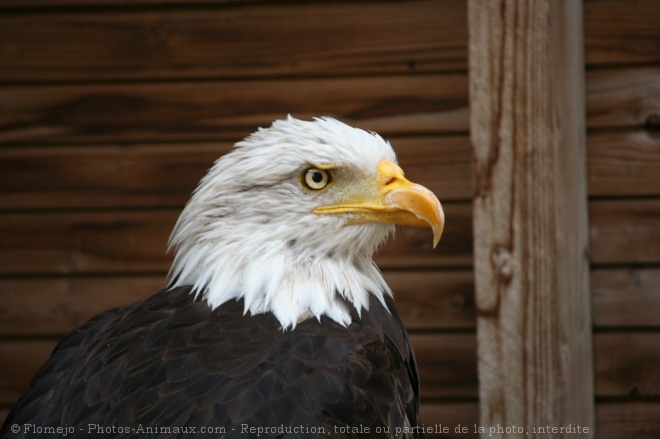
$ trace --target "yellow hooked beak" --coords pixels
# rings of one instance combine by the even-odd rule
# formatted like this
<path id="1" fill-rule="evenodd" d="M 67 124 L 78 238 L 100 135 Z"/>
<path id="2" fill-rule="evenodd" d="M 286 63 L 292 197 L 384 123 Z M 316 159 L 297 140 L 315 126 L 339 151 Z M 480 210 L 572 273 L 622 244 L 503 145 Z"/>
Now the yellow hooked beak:
<path id="1" fill-rule="evenodd" d="M 444 226 L 444 214 L 441 204 L 432 192 L 423 186 L 411 182 L 405 178 L 402 169 L 397 165 L 389 161 L 381 161 L 377 166 L 376 190 L 372 190 L 374 184 L 369 184 L 365 188 L 343 199 L 337 204 L 315 208 L 313 214 L 352 214 L 348 224 L 356 224 L 374 222 L 378 222 L 417 227 L 431 227 L 433 232 L 433 247 L 435 248 L 440 240 Z"/>

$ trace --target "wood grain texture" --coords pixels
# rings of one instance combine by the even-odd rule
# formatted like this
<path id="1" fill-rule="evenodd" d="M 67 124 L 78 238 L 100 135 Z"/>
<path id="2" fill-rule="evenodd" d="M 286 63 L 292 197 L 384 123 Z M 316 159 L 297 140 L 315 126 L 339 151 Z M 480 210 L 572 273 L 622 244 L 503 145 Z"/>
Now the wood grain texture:
<path id="1" fill-rule="evenodd" d="M 637 328 L 655 328 L 660 327 L 660 291 L 658 287 L 660 283 L 660 268 L 631 268 L 629 269 L 594 269 L 591 273 L 593 324 L 595 328 L 615 327 L 620 328 L 632 327 Z"/>
<path id="2" fill-rule="evenodd" d="M 82 277 L 51 277 L 0 279 L 0 336 L 8 337 L 33 336 L 63 336 L 82 324 L 89 319 L 108 310 L 140 300 L 166 287 L 166 273 L 151 275 Z"/>
<path id="3" fill-rule="evenodd" d="M 655 132 L 642 130 L 621 132 L 604 132 L 594 133 L 588 136 L 588 154 L 587 158 L 588 178 L 588 192 L 590 196 L 606 197 L 611 196 L 660 196 L 660 137 Z"/>
<path id="4" fill-rule="evenodd" d="M 218 157 L 232 149 L 229 143 L 218 142 L 211 144 L 177 145 L 128 145 L 68 147 L 17 147 L 0 149 L 0 202 L 3 209 L 43 209 L 157 207 L 183 207 L 200 180 Z"/>
<path id="5" fill-rule="evenodd" d="M 415 134 L 465 134 L 468 130 L 468 83 L 466 74 L 443 74 L 301 79 L 294 81 L 282 79 L 241 81 L 157 82 L 138 84 L 63 85 L 18 87 L 0 86 L 0 143 L 36 146 L 43 144 L 58 144 L 62 145 L 210 141 L 235 141 L 289 113 L 300 118 L 327 115 L 337 117 L 352 125 L 378 132 L 387 137 Z M 657 129 L 660 104 L 660 75 L 655 68 L 591 71 L 587 80 L 588 128 L 638 128 Z"/>
<path id="6" fill-rule="evenodd" d="M 639 402 L 631 403 L 605 403 L 597 404 L 596 408 L 597 424 L 597 433 L 599 439 L 619 439 L 623 438 L 636 439 L 651 439 L 660 437 L 660 403 L 656 402 L 641 403 Z"/>
<path id="7" fill-rule="evenodd" d="M 660 263 L 660 199 L 654 198 L 644 199 L 596 200 L 589 203 L 590 233 L 590 257 L 592 264 L 631 264 Z M 634 242 L 634 244 L 622 251 L 621 245 Z"/>
<path id="8" fill-rule="evenodd" d="M 476 366 L 476 337 L 472 334 L 411 334 L 411 339 L 415 352 L 421 386 L 420 395 L 422 399 L 437 398 L 464 397 L 476 398 L 478 394 L 478 384 Z"/>
<path id="9" fill-rule="evenodd" d="M 466 69 L 466 12 L 463 0 L 428 1 L 415 0 L 411 2 L 316 2 L 302 7 L 294 2 L 263 2 L 246 5 L 217 6 L 201 9 L 163 9 L 142 11 L 103 13 L 0 15 L 0 82 L 59 82 L 129 80 L 271 77 L 278 76 L 329 76 L 353 74 L 369 74 L 453 71 Z"/>
<path id="10" fill-rule="evenodd" d="M 443 71 L 467 68 L 467 49 L 466 2 L 460 0 L 397 2 L 365 2 L 315 3 L 302 8 L 291 2 L 238 2 L 234 0 L 196 0 L 196 5 L 206 5 L 205 10 L 179 10 L 148 9 L 140 13 L 126 13 L 120 7 L 133 6 L 186 5 L 180 0 L 143 0 L 131 2 L 124 0 L 3 0 L 0 8 L 28 10 L 40 7 L 63 8 L 59 14 L 3 15 L 0 21 L 0 81 L 58 81 L 163 78 L 236 77 L 241 76 L 371 74 Z M 615 66 L 624 64 L 656 62 L 660 60 L 660 49 L 657 44 L 657 30 L 660 26 L 660 13 L 653 0 L 588 0 L 584 2 L 585 30 L 585 58 L 588 66 Z M 69 6 L 87 7 L 86 14 L 66 14 Z M 108 14 L 94 9 L 112 7 L 118 12 Z"/>
<path id="11" fill-rule="evenodd" d="M 589 296 L 585 130 L 581 3 L 569 1 L 471 0 L 469 4 L 471 118 L 471 135 L 475 152 L 474 247 L 481 423 L 488 425 L 521 425 L 531 432 L 534 424 L 553 425 L 578 424 L 594 429 L 590 300 Z M 520 437 L 506 431 L 496 437 Z M 543 434 L 530 433 L 530 437 L 549 437 Z"/>
<path id="12" fill-rule="evenodd" d="M 660 11 L 655 0 L 636 0 L 632 2 L 625 0 L 584 0 L 585 56 L 587 66 L 617 66 L 623 64 L 660 62 L 660 47 L 657 42 L 660 25 Z"/>
<path id="13" fill-rule="evenodd" d="M 457 270 L 409 271 L 390 270 L 384 272 L 384 277 L 394 293 L 396 307 L 406 327 L 410 330 L 475 329 L 474 298 L 474 283 L 472 270 Z"/>
<path id="14" fill-rule="evenodd" d="M 587 119 L 589 128 L 600 129 L 619 129 L 625 127 L 635 127 L 658 130 L 660 126 L 660 71 L 653 67 L 609 70 L 595 70 L 587 73 Z"/>
<path id="15" fill-rule="evenodd" d="M 660 361 L 660 333 L 631 333 L 599 333 L 594 335 L 595 354 L 594 371 L 596 378 L 596 395 L 613 397 L 620 396 L 657 398 L 660 394 L 660 374 L 658 374 L 658 365 Z"/>
<path id="16" fill-rule="evenodd" d="M 289 114 L 299 118 L 309 118 L 313 116 L 336 116 L 351 125 L 378 132 L 383 135 L 433 133 L 467 133 L 467 78 L 465 74 L 430 75 L 301 79 L 296 81 L 280 80 L 208 81 L 173 83 L 158 82 L 104 85 L 69 85 L 22 87 L 0 87 L 0 143 L 9 144 L 67 143 L 98 143 L 212 140 L 236 141 L 255 131 L 257 127 L 270 125 L 273 120 L 284 118 Z"/>
<path id="17" fill-rule="evenodd" d="M 6 273 L 41 274 L 54 274 L 163 271 L 170 265 L 170 258 L 165 255 L 168 236 L 174 225 L 179 212 L 171 211 L 114 211 L 110 212 L 71 212 L 39 214 L 5 214 L 0 220 L 0 234 L 3 244 L 0 248 L 0 269 Z"/>

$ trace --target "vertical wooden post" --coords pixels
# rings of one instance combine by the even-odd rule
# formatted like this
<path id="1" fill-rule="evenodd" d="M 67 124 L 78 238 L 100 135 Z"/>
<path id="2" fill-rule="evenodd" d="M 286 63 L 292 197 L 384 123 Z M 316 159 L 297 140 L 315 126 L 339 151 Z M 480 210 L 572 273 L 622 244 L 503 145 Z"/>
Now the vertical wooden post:
<path id="1" fill-rule="evenodd" d="M 478 318 L 478 364 L 480 387 L 481 427 L 496 428 L 494 437 L 576 437 L 557 430 L 562 427 L 589 429 L 589 434 L 579 437 L 594 437 L 593 380 L 589 283 L 586 179 L 584 73 L 582 19 L 582 2 L 574 0 L 469 0 L 471 123 L 471 135 L 474 148 L 474 216 L 476 295 Z M 520 435 L 520 426 L 527 435 Z"/>

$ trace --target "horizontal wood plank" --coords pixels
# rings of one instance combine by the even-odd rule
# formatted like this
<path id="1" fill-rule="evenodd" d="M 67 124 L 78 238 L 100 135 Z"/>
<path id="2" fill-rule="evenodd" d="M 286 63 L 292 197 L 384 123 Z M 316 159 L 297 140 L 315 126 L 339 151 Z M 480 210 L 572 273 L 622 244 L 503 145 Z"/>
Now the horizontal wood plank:
<path id="1" fill-rule="evenodd" d="M 596 269 L 591 272 L 592 306 L 593 327 L 599 328 L 616 327 L 620 328 L 633 327 L 655 328 L 660 327 L 660 275 L 660 268 L 637 268 L 635 269 Z"/>
<path id="2" fill-rule="evenodd" d="M 386 281 L 394 293 L 394 299 L 397 309 L 407 328 L 411 330 L 464 329 L 474 329 L 476 321 L 474 301 L 474 279 L 472 270 L 410 271 L 386 270 L 383 273 Z"/>
<path id="3" fill-rule="evenodd" d="M 621 200 L 594 200 L 589 203 L 590 257 L 592 264 L 629 264 L 656 263 L 660 262 L 660 199 L 623 199 Z"/>
<path id="4" fill-rule="evenodd" d="M 643 127 L 653 130 L 660 130 L 660 69 L 650 67 L 648 68 L 637 68 L 588 71 L 586 76 L 587 98 L 587 122 L 588 128 L 597 129 L 619 129 L 627 127 Z"/>
<path id="5" fill-rule="evenodd" d="M 0 336 L 62 336 L 79 326 L 90 318 L 110 309 L 138 301 L 166 287 L 166 274 L 161 274 L 115 277 L 111 276 L 91 277 L 18 278 L 10 279 L 0 279 Z"/>
<path id="6" fill-rule="evenodd" d="M 352 125 L 390 136 L 394 134 L 447 133 L 467 133 L 467 78 L 465 74 L 393 76 L 280 80 L 207 81 L 194 82 L 96 85 L 71 85 L 20 87 L 0 87 L 0 143 L 36 144 L 41 143 L 98 143 L 212 140 L 236 141 L 251 133 L 259 126 L 269 126 L 273 120 L 284 118 L 289 114 L 301 118 L 316 116 L 335 116 Z"/>
<path id="7" fill-rule="evenodd" d="M 426 75 L 301 79 L 297 80 L 209 81 L 174 83 L 0 87 L 0 143 L 36 146 L 40 144 L 131 143 L 146 143 L 182 141 L 235 141 L 289 113 L 302 118 L 326 115 L 335 116 L 353 125 L 378 132 L 388 137 L 409 134 L 468 133 L 467 75 L 463 74 Z M 651 68 L 589 72 L 587 79 L 587 123 L 590 128 L 619 128 L 644 127 L 656 129 L 660 105 L 660 72 Z"/>
<path id="8" fill-rule="evenodd" d="M 166 272 L 151 275 L 14 278 L 0 278 L 0 336 L 60 336 L 72 330 L 91 317 L 109 309 L 139 300 L 163 288 L 166 284 Z M 416 271 L 384 270 L 385 279 L 394 292 L 396 306 L 407 328 L 416 332 L 424 330 L 471 330 L 475 328 L 474 282 L 472 270 L 467 269 L 457 270 Z M 637 269 L 595 269 L 591 273 L 593 325 L 596 329 L 619 328 L 651 328 L 660 326 L 660 295 L 657 288 L 660 283 L 660 269 L 641 268 Z"/>
<path id="9" fill-rule="evenodd" d="M 622 0 L 584 0 L 584 21 L 585 56 L 587 66 L 612 66 L 624 64 L 660 62 L 660 47 L 657 42 L 660 35 L 660 11 L 655 0 L 637 0 L 633 2 Z"/>
<path id="10" fill-rule="evenodd" d="M 157 207 L 180 207 L 185 204 L 197 183 L 216 159 L 231 150 L 231 142 L 173 144 L 153 144 L 65 147 L 46 146 L 40 147 L 19 146 L 0 149 L 0 210 L 33 209 Z M 594 133 L 588 137 L 589 194 L 596 197 L 619 196 L 645 196 L 660 195 L 658 180 L 660 173 L 660 138 L 646 131 L 639 130 L 613 133 Z M 443 201 L 472 199 L 471 168 L 472 152 L 468 136 L 425 136 L 394 138 L 390 140 L 408 177 L 432 190 Z"/>
<path id="11" fill-rule="evenodd" d="M 172 261 L 165 255 L 168 236 L 174 225 L 179 212 L 171 211 L 147 211 L 131 212 L 117 211 L 113 212 L 73 212 L 38 214 L 7 214 L 0 217 L 0 241 L 4 242 L 0 250 L 0 272 L 31 274 L 60 274 L 106 272 L 136 272 L 163 271 Z"/>
<path id="12" fill-rule="evenodd" d="M 594 338 L 595 386 L 597 397 L 618 397 L 641 396 L 655 398 L 660 397 L 660 383 L 657 372 L 657 365 L 660 360 L 660 333 L 634 333 L 620 334 L 596 334 Z M 476 367 L 476 338 L 475 334 L 428 333 L 411 335 L 419 368 L 422 400 L 427 401 L 450 398 L 474 399 L 478 398 L 478 381 Z M 55 339 L 21 340 L 6 340 L 0 340 L 0 370 L 4 370 L 0 377 L 0 404 L 12 404 L 28 386 L 36 370 L 49 356 L 56 343 Z"/>
<path id="13" fill-rule="evenodd" d="M 269 77 L 278 76 L 331 76 L 353 74 L 369 74 L 453 71 L 466 69 L 466 9 L 463 0 L 415 0 L 407 2 L 315 2 L 304 7 L 294 2 L 263 2 L 242 6 L 155 10 L 105 13 L 0 14 L 0 82 L 29 82 L 130 80 Z"/>
<path id="14" fill-rule="evenodd" d="M 166 254 L 167 239 L 179 213 L 176 209 L 149 211 L 50 212 L 46 213 L 0 213 L 0 274 L 7 276 L 21 274 L 121 273 L 162 272 L 169 268 L 171 260 Z M 641 199 L 637 200 L 595 200 L 590 202 L 590 259 L 593 264 L 659 263 L 660 257 L 660 199 Z M 438 249 L 432 250 L 430 230 L 402 227 L 377 255 L 376 261 L 384 269 L 411 267 L 469 267 L 472 263 L 472 242 L 471 205 L 467 203 L 444 203 L 447 220 L 445 232 Z"/>
<path id="15" fill-rule="evenodd" d="M 598 333 L 594 335 L 594 372 L 596 379 L 596 395 L 602 397 L 612 397 L 623 396 L 656 398 L 660 396 L 660 375 L 657 370 L 660 363 L 660 333 L 642 333 L 628 332 L 626 333 Z"/>
<path id="16" fill-rule="evenodd" d="M 17 147 L 0 149 L 0 209 L 43 209 L 157 207 L 171 207 L 182 208 L 203 176 L 217 158 L 231 150 L 231 143 L 219 142 L 214 144 L 201 143 L 189 145 L 129 145 L 69 147 Z"/>
<path id="17" fill-rule="evenodd" d="M 70 147 L 17 147 L 0 149 L 0 209 L 63 208 L 118 207 L 183 207 L 199 181 L 217 158 L 231 150 L 231 143 L 225 142 L 186 145 L 130 145 Z M 467 136 L 392 138 L 392 143 L 408 178 L 429 188 L 442 200 L 465 200 L 471 197 L 470 165 L 471 151 Z"/>
<path id="18" fill-rule="evenodd" d="M 467 4 L 462 0 L 395 2 L 317 2 L 301 9 L 296 3 L 274 2 L 248 4 L 231 0 L 196 0 L 197 8 L 185 8 L 187 3 L 177 0 L 141 0 L 136 2 L 123 0 L 3 0 L 0 9 L 19 8 L 24 11 L 37 8 L 33 14 L 0 15 L 0 81 L 95 81 L 129 79 L 318 75 L 435 72 L 467 68 Z M 633 4 L 620 0 L 589 0 L 584 3 L 585 53 L 587 66 L 613 66 L 625 64 L 658 62 L 660 58 L 657 42 L 660 26 L 660 14 L 654 0 L 638 0 Z M 88 7 L 86 13 L 71 13 L 63 8 L 60 13 L 40 14 L 38 7 L 65 7 L 70 6 Z M 138 13 L 122 11 L 120 7 L 155 6 L 164 4 L 181 5 L 179 9 L 146 9 Z M 94 7 L 117 7 L 111 11 L 95 12 Z"/>
<path id="19" fill-rule="evenodd" d="M 660 437 L 660 403 L 656 402 L 642 402 L 624 403 L 613 402 L 609 403 L 596 403 L 597 433 L 597 439 L 651 439 Z"/>
<path id="20" fill-rule="evenodd" d="M 475 334 L 412 334 L 411 339 L 415 352 L 419 374 L 420 384 L 420 395 L 422 399 L 445 398 L 453 397 L 476 398 L 478 393 L 476 338 Z"/>
<path id="21" fill-rule="evenodd" d="M 660 137 L 656 133 L 642 130 L 619 132 L 599 132 L 588 135 L 587 140 L 587 147 L 588 192 L 591 197 L 626 196 L 660 196 Z"/>

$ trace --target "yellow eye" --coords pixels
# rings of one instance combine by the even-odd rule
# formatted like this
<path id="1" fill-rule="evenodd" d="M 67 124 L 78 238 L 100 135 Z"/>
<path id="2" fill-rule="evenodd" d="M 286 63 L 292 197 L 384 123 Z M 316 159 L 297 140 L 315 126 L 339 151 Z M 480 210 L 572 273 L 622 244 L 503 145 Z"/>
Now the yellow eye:
<path id="1" fill-rule="evenodd" d="M 301 181 L 304 186 L 308 189 L 314 191 L 322 190 L 330 184 L 332 180 L 332 176 L 328 170 L 311 167 L 302 172 Z"/>

